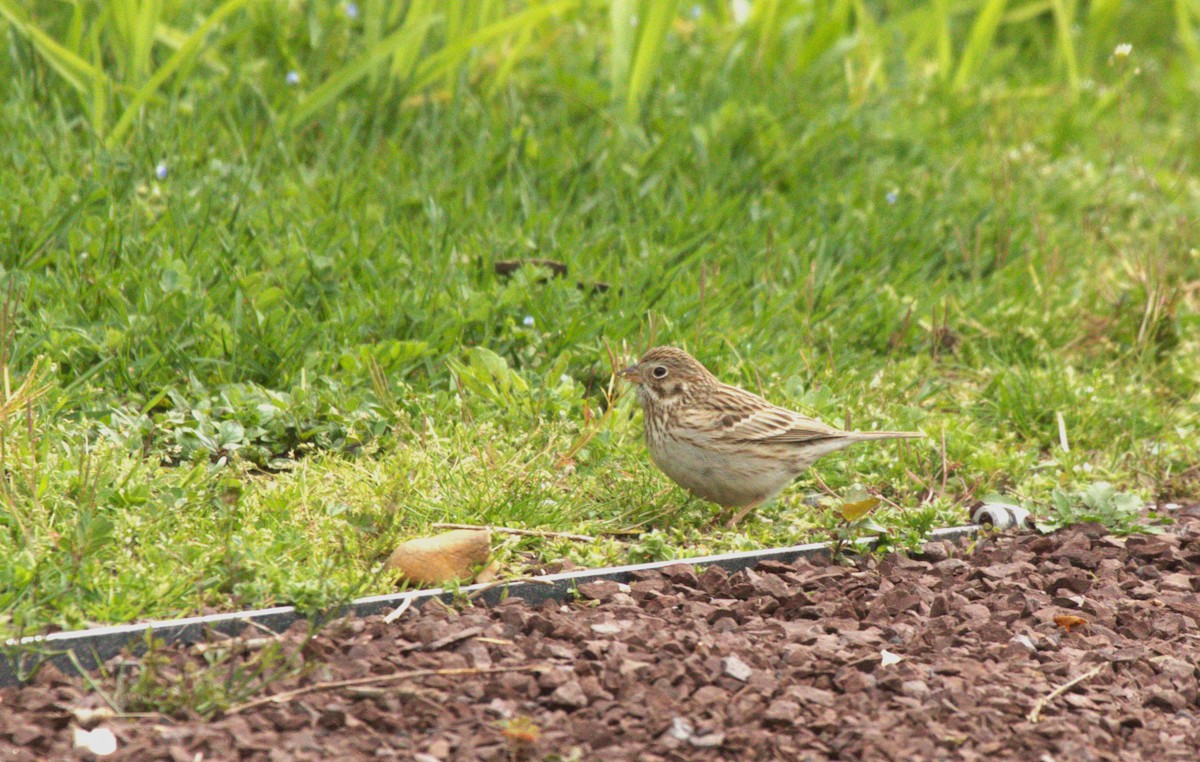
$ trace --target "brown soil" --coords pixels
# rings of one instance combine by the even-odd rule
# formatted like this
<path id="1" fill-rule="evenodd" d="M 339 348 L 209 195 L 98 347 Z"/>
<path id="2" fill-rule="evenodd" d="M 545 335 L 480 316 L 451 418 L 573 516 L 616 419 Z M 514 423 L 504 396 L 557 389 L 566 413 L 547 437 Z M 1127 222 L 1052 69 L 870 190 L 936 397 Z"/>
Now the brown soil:
<path id="1" fill-rule="evenodd" d="M 598 759 L 611 760 L 738 759 L 833 759 L 1195 760 L 1200 757 L 1200 507 L 1179 511 L 1177 528 L 1167 535 L 1118 538 L 1091 524 L 1046 537 L 1031 534 L 987 536 L 973 547 L 933 544 L 917 559 L 893 555 L 845 568 L 825 561 L 765 565 L 732 575 L 681 564 L 623 586 L 608 582 L 584 585 L 578 602 L 531 607 L 518 601 L 457 612 L 435 603 L 407 611 L 391 625 L 376 617 L 331 627 L 309 641 L 300 626 L 283 636 L 284 650 L 308 667 L 303 675 L 272 684 L 268 694 L 314 686 L 316 690 L 203 721 L 184 712 L 175 717 L 108 718 L 79 711 L 104 705 L 100 696 L 51 668 L 25 689 L 0 689 L 0 760 L 88 758 L 72 745 L 76 727 L 101 725 L 116 733 L 118 759 L 159 760 L 411 759 L 420 760 Z M 163 649 L 163 676 L 205 662 L 195 649 Z M 252 649 L 232 659 L 229 675 L 247 659 L 261 661 L 262 651 Z M 420 670 L 458 670 L 454 673 L 397 675 Z M 117 689 L 112 676 L 98 681 L 109 693 Z M 335 688 L 327 683 L 353 679 L 359 683 Z M 885 664 L 885 651 L 901 660 Z"/>

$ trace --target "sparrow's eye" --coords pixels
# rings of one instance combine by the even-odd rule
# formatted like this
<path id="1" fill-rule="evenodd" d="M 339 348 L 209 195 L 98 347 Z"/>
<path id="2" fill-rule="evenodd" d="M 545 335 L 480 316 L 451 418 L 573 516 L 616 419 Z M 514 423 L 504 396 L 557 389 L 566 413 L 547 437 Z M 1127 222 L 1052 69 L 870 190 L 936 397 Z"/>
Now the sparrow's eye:
<path id="1" fill-rule="evenodd" d="M 657 366 L 652 370 L 652 374 L 654 378 L 659 379 L 665 378 L 668 374 L 667 369 L 663 366 Z"/>

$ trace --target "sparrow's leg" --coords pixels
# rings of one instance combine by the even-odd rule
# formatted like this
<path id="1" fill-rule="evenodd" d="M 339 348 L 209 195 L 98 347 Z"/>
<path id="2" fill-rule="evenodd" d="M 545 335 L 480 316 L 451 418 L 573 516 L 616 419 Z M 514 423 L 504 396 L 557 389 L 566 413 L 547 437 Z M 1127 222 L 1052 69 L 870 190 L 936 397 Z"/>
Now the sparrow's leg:
<path id="1" fill-rule="evenodd" d="M 726 522 L 726 527 L 730 528 L 734 527 L 753 510 L 761 505 L 762 499 L 755 500 L 744 506 Z"/>

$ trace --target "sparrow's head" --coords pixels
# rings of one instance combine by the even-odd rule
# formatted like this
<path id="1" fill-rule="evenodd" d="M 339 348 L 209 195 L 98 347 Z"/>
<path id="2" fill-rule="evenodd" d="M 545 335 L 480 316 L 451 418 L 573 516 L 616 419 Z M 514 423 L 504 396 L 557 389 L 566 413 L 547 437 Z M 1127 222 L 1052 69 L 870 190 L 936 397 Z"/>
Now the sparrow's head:
<path id="1" fill-rule="evenodd" d="M 657 347 L 647 351 L 638 363 L 619 371 L 618 376 L 638 386 L 639 397 L 644 405 L 649 399 L 662 404 L 681 400 L 698 389 L 717 384 L 717 380 L 703 365 L 681 349 L 670 347 Z"/>

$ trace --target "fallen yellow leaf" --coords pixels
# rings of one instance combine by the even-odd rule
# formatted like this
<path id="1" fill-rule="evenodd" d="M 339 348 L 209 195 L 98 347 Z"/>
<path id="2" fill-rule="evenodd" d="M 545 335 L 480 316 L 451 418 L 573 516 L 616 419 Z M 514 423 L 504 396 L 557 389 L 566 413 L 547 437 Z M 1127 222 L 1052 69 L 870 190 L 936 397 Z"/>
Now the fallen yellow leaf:
<path id="1" fill-rule="evenodd" d="M 850 522 L 855 521 L 869 513 L 872 510 L 882 502 L 877 498 L 873 497 L 854 502 L 844 503 L 840 506 L 840 512 L 845 521 Z"/>

